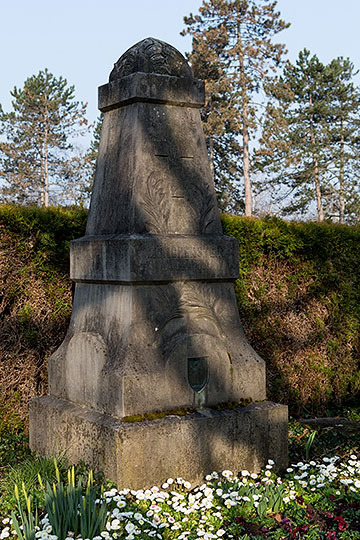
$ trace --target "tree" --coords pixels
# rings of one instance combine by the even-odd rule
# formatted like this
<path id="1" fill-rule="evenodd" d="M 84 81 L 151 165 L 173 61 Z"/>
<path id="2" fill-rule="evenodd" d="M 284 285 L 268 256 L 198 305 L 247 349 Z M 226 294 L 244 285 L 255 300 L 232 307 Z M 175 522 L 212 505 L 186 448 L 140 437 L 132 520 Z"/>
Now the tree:
<path id="1" fill-rule="evenodd" d="M 334 217 L 335 213 L 343 223 L 345 190 L 345 166 L 348 174 L 354 174 L 354 162 L 359 153 L 359 127 L 357 119 L 359 111 L 359 94 L 350 81 L 353 74 L 351 62 L 340 59 L 335 60 L 326 66 L 320 62 L 316 55 L 311 56 L 309 51 L 305 49 L 300 52 L 295 64 L 287 63 L 281 76 L 274 79 L 267 86 L 267 91 L 271 99 L 267 105 L 260 146 L 256 153 L 256 168 L 264 174 L 263 185 L 271 186 L 277 194 L 277 201 L 291 197 L 291 202 L 282 209 L 283 213 L 307 212 L 315 201 L 318 222 L 323 221 L 325 217 Z M 337 178 L 339 182 L 339 188 L 334 184 Z M 349 147 L 345 153 L 345 140 Z"/>
<path id="2" fill-rule="evenodd" d="M 326 135 L 324 128 L 324 120 L 326 116 L 326 105 L 325 68 L 315 55 L 310 58 L 310 52 L 306 49 L 300 52 L 295 65 L 287 62 L 282 75 L 267 85 L 267 93 L 278 103 L 270 102 L 267 106 L 263 132 L 260 140 L 261 150 L 257 152 L 257 157 L 263 157 L 262 164 L 259 158 L 257 163 L 262 165 L 262 169 L 275 174 L 271 179 L 278 187 L 286 185 L 294 195 L 294 200 L 288 207 L 284 208 L 284 212 L 293 212 L 299 210 L 305 212 L 314 198 L 310 186 L 313 182 L 316 203 L 318 220 L 323 222 L 324 214 L 321 193 L 321 181 L 326 163 L 324 153 Z"/>
<path id="3" fill-rule="evenodd" d="M 86 105 L 74 100 L 74 86 L 68 86 L 65 78 L 57 78 L 46 69 L 26 79 L 23 89 L 16 88 L 11 92 L 13 112 L 0 114 L 0 134 L 2 138 L 0 145 L 0 175 L 5 183 L 2 187 L 1 194 L 4 200 L 15 200 L 21 203 L 34 202 L 43 206 L 49 206 L 50 201 L 56 201 L 57 197 L 55 185 L 61 194 L 73 192 L 76 187 L 81 168 L 82 157 L 69 153 L 75 149 L 71 139 L 87 132 Z"/>
<path id="4" fill-rule="evenodd" d="M 219 168 L 223 166 L 224 157 L 236 164 L 241 156 L 245 195 L 245 215 L 251 215 L 252 203 L 250 172 L 250 140 L 258 125 L 256 116 L 258 107 L 254 100 L 255 95 L 259 92 L 270 69 L 274 69 L 281 64 L 284 45 L 272 43 L 272 37 L 290 25 L 280 19 L 280 14 L 275 11 L 277 1 L 263 0 L 204 0 L 198 15 L 185 17 L 184 21 L 187 27 L 182 33 L 192 35 L 192 51 L 188 56 L 191 62 L 196 76 L 205 79 L 207 91 L 205 108 L 203 112 L 204 126 L 208 141 L 209 156 L 214 168 L 215 185 L 222 185 Z M 239 174 L 239 165 L 235 169 Z M 242 142 L 239 147 L 239 136 Z"/>
<path id="5" fill-rule="evenodd" d="M 360 89 L 354 86 L 352 80 L 356 73 L 350 60 L 340 57 L 335 59 L 326 67 L 326 71 L 329 99 L 331 106 L 330 120 L 328 125 L 329 133 L 329 156 L 331 163 L 329 169 L 337 197 L 333 200 L 336 216 L 342 224 L 345 220 L 345 214 L 351 216 L 356 208 L 353 204 L 357 201 L 357 216 L 360 214 L 358 189 L 359 179 L 358 165 L 360 157 Z"/>

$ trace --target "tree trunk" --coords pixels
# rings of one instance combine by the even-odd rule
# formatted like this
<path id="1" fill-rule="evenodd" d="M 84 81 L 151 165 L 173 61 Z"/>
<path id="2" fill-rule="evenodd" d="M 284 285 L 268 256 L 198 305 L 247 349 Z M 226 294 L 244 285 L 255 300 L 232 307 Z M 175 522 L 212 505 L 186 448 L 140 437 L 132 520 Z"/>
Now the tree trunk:
<path id="1" fill-rule="evenodd" d="M 318 158 L 316 154 L 314 154 L 314 168 L 315 190 L 316 194 L 317 214 L 317 218 L 319 222 L 325 221 L 324 220 L 324 215 L 321 197 L 321 192 L 319 175 Z"/>
<path id="2" fill-rule="evenodd" d="M 310 118 L 310 134 L 312 147 L 313 163 L 314 176 L 315 188 L 315 194 L 317 209 L 317 219 L 320 223 L 324 221 L 324 215 L 321 196 L 321 190 L 319 172 L 318 156 L 315 150 L 315 137 L 313 129 L 313 117 L 311 113 Z M 309 98 L 309 102 L 310 110 L 312 107 L 312 97 L 311 92 Z"/>
<path id="3" fill-rule="evenodd" d="M 341 137 L 340 156 L 340 160 L 339 183 L 339 204 L 340 210 L 339 219 L 340 223 L 344 223 L 345 210 L 344 191 L 345 193 L 344 170 L 344 142 L 343 125 L 343 121 L 341 118 Z"/>
<path id="4" fill-rule="evenodd" d="M 49 207 L 49 183 L 48 160 L 48 116 L 47 101 L 47 97 L 45 94 L 45 109 L 44 114 L 45 118 L 44 125 L 44 198 L 43 203 L 45 207 Z"/>
<path id="5" fill-rule="evenodd" d="M 249 144 L 248 113 L 248 97 L 246 91 L 246 83 L 243 51 L 241 39 L 240 14 L 238 14 L 238 37 L 237 42 L 239 53 L 240 86 L 242 97 L 242 108 L 241 112 L 242 126 L 243 150 L 243 154 L 242 158 L 243 164 L 244 185 L 245 191 L 245 216 L 252 216 L 252 199 L 250 175 Z"/>
<path id="6" fill-rule="evenodd" d="M 247 127 L 244 122 L 243 133 L 243 172 L 244 176 L 245 198 L 245 216 L 252 216 L 252 198 L 250 178 L 249 155 L 249 135 Z"/>

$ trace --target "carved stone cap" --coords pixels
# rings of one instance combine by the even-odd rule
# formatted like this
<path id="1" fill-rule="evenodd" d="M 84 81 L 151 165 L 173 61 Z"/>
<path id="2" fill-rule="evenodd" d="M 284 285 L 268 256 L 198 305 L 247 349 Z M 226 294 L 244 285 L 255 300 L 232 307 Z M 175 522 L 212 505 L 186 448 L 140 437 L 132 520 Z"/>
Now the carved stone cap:
<path id="1" fill-rule="evenodd" d="M 177 49 L 170 45 L 157 39 L 149 37 L 139 42 L 127 50 L 119 59 L 115 64 L 109 78 L 109 83 L 137 72 L 158 74 L 190 79 L 194 78 L 192 70 L 183 55 Z"/>

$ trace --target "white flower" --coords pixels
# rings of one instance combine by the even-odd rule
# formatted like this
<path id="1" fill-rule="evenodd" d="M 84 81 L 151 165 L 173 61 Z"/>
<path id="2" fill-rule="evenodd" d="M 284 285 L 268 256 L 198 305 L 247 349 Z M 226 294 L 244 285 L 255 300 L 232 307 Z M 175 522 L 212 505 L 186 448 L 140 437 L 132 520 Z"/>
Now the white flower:
<path id="1" fill-rule="evenodd" d="M 184 484 L 183 484 L 186 489 L 190 489 L 191 487 L 191 483 L 187 481 L 185 481 Z"/>
<path id="2" fill-rule="evenodd" d="M 259 476 L 255 473 L 251 473 L 251 475 L 250 475 L 252 479 L 257 479 L 258 477 Z"/>
<path id="3" fill-rule="evenodd" d="M 134 519 L 136 519 L 138 521 L 143 519 L 143 517 L 141 513 L 134 513 Z"/>
<path id="4" fill-rule="evenodd" d="M 216 536 L 220 537 L 224 535 L 225 534 L 225 530 L 224 529 L 220 529 L 216 532 Z"/>
<path id="5" fill-rule="evenodd" d="M 224 470 L 222 473 L 222 475 L 226 478 L 231 478 L 229 477 L 233 476 L 233 472 L 229 470 Z"/>
<path id="6" fill-rule="evenodd" d="M 168 488 L 169 486 L 170 485 L 166 482 L 160 486 L 164 489 Z"/>
<path id="7" fill-rule="evenodd" d="M 128 533 L 132 533 L 135 529 L 135 525 L 131 522 L 130 522 L 126 524 L 125 529 L 127 532 Z"/>
<path id="8" fill-rule="evenodd" d="M 266 477 L 270 477 L 271 476 L 271 472 L 268 470 L 266 470 L 265 473 L 264 473 Z"/>
<path id="9" fill-rule="evenodd" d="M 119 508 L 120 509 L 125 507 L 126 506 L 126 502 L 123 500 L 119 500 L 117 503 L 117 508 Z"/>
<path id="10" fill-rule="evenodd" d="M 241 473 L 242 476 L 245 477 L 249 475 L 249 471 L 246 470 L 242 470 Z"/>
<path id="11" fill-rule="evenodd" d="M 116 518 L 117 519 L 114 519 L 111 523 L 111 528 L 112 530 L 116 530 L 120 529 L 120 520 Z"/>
<path id="12" fill-rule="evenodd" d="M 293 472 L 293 468 L 289 467 L 291 468 L 287 468 L 286 471 L 288 473 L 289 473 Z"/>
<path id="13" fill-rule="evenodd" d="M 283 502 L 286 504 L 290 502 L 290 498 L 286 496 L 283 498 Z"/>

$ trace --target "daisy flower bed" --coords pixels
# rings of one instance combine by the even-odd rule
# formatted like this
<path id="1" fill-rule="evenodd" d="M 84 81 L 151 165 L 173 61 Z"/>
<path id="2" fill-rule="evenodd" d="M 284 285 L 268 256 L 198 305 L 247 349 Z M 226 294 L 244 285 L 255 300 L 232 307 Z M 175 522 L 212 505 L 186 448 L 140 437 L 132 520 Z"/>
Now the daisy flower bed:
<path id="1" fill-rule="evenodd" d="M 124 540 L 149 539 L 207 540 L 228 539 L 240 540 L 261 539 L 298 539 L 351 540 L 360 539 L 360 459 L 352 454 L 348 460 L 343 460 L 336 456 L 318 461 L 300 462 L 290 466 L 281 477 L 274 470 L 274 462 L 270 460 L 264 469 L 258 474 L 243 470 L 237 475 L 230 471 L 214 472 L 206 477 L 203 485 L 194 487 L 182 478 L 169 478 L 164 484 L 144 490 L 118 489 L 113 488 L 106 491 L 93 482 L 91 472 L 85 484 L 75 482 L 74 469 L 68 471 L 68 482 L 63 483 L 59 478 L 56 484 L 43 486 L 40 477 L 39 482 L 45 494 L 45 508 L 34 511 L 32 496 L 24 491 L 23 500 L 18 494 L 18 509 L 10 516 L 2 518 L 0 540 L 11 538 L 22 540 L 101 540 L 120 539 Z"/>

